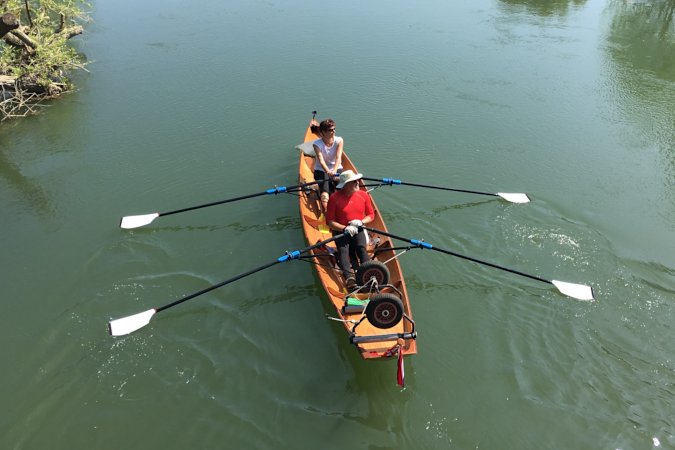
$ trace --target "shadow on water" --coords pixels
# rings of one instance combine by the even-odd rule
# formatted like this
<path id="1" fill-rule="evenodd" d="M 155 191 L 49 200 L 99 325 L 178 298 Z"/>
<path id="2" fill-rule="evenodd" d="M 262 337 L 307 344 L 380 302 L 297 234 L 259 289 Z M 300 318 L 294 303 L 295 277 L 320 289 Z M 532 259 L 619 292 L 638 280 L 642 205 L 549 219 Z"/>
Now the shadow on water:
<path id="1" fill-rule="evenodd" d="M 276 304 L 284 304 L 294 302 L 302 302 L 309 298 L 315 297 L 317 293 L 317 287 L 313 284 L 311 285 L 294 285 L 286 286 L 283 292 L 279 292 L 278 294 L 255 297 L 249 297 L 245 300 L 241 301 L 238 306 L 239 310 L 243 312 L 247 312 L 255 308 L 259 308 Z"/>
<path id="2" fill-rule="evenodd" d="M 363 360 L 354 346 L 349 344 L 345 333 L 340 325 L 335 328 L 341 342 L 338 352 L 340 359 L 353 369 L 353 376 L 346 381 L 345 390 L 350 398 L 359 399 L 349 410 L 335 412 L 341 420 L 335 422 L 333 432 L 340 435 L 355 427 L 367 430 L 370 436 L 368 449 L 382 449 L 405 448 L 414 443 L 409 436 L 409 419 L 406 414 L 410 400 L 416 396 L 414 387 L 402 389 L 397 383 L 397 363 L 395 358 L 384 360 Z M 415 378 L 413 368 L 415 364 L 415 355 L 404 359 L 406 386 L 415 386 Z"/>
<path id="3" fill-rule="evenodd" d="M 378 449 L 401 448 L 402 442 L 413 444 L 408 432 L 410 427 L 406 414 L 410 399 L 416 395 L 413 388 L 401 389 L 397 383 L 397 362 L 395 358 L 384 360 L 363 360 L 355 346 L 350 344 L 348 335 L 342 323 L 326 320 L 324 326 L 329 327 L 337 345 L 335 351 L 337 356 L 341 362 L 339 366 L 347 367 L 342 396 L 351 400 L 348 408 L 334 407 L 328 410 L 313 410 L 314 413 L 335 417 L 330 433 L 340 437 L 342 443 L 356 439 L 361 448 Z M 322 288 L 317 288 L 321 283 L 316 273 L 312 270 L 314 283 L 303 288 L 308 296 L 320 297 L 321 307 L 326 317 L 335 317 L 336 313 Z M 416 356 L 405 357 L 405 386 L 415 386 L 414 367 Z M 354 428 L 366 430 L 369 434 L 368 445 L 364 447 L 358 436 L 347 436 Z"/>
<path id="4" fill-rule="evenodd" d="M 255 223 L 238 221 L 229 223 L 210 224 L 202 225 L 183 225 L 165 226 L 152 224 L 148 226 L 132 230 L 133 233 L 177 232 L 202 231 L 206 231 L 210 232 L 222 230 L 230 230 L 241 233 L 247 233 L 261 231 L 270 231 L 299 230 L 301 226 L 300 218 L 287 216 L 282 216 L 268 222 L 262 223 Z"/>

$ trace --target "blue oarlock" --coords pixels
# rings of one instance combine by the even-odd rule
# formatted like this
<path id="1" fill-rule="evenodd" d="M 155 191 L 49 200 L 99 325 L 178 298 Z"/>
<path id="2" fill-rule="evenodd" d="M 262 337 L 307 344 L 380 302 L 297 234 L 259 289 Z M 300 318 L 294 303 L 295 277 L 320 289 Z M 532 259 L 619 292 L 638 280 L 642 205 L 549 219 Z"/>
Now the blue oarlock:
<path id="1" fill-rule="evenodd" d="M 298 259 L 301 253 L 301 252 L 297 250 L 292 252 L 288 252 L 284 255 L 278 258 L 277 262 L 285 262 L 289 260 L 296 259 Z"/>
<path id="2" fill-rule="evenodd" d="M 424 249 L 432 249 L 433 246 L 430 244 L 426 242 L 419 240 L 413 239 L 409 241 L 412 243 L 412 244 Z"/>
<path id="3" fill-rule="evenodd" d="M 283 193 L 287 192 L 287 187 L 285 186 L 279 186 L 281 187 L 277 187 L 266 190 L 266 194 L 274 194 Z"/>

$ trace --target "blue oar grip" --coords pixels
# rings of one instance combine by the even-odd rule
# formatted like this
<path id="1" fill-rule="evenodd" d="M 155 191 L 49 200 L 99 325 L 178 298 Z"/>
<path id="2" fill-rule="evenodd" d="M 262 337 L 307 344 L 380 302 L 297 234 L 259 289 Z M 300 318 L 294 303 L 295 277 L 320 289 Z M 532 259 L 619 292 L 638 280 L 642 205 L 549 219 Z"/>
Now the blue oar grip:
<path id="1" fill-rule="evenodd" d="M 279 186 L 281 187 L 277 187 L 266 190 L 266 194 L 275 194 L 287 192 L 287 187 L 283 186 Z"/>
<path id="2" fill-rule="evenodd" d="M 430 244 L 426 242 L 419 240 L 412 239 L 410 242 L 414 245 L 415 245 L 421 248 L 432 249 L 433 246 Z"/>
<path id="3" fill-rule="evenodd" d="M 292 252 L 288 252 L 284 255 L 278 258 L 278 262 L 283 262 L 294 259 L 298 259 L 301 253 L 301 252 L 296 250 Z"/>
<path id="4" fill-rule="evenodd" d="M 396 184 L 400 185 L 401 183 L 401 181 L 397 179 L 383 178 L 382 181 L 383 183 L 391 185 Z"/>

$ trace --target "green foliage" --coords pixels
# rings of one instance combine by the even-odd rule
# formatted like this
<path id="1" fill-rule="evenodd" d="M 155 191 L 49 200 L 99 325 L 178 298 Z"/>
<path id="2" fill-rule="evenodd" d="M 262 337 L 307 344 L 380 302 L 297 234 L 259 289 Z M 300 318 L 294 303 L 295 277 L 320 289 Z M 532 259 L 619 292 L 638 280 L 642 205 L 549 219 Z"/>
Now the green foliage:
<path id="1" fill-rule="evenodd" d="M 17 61 L 20 56 L 20 50 L 10 46 L 3 44 L 1 49 L 0 56 L 0 74 L 11 75 L 17 75 L 16 70 L 18 69 L 17 65 Z"/>
<path id="2" fill-rule="evenodd" d="M 18 17 L 23 25 L 27 25 L 32 21 L 35 26 L 43 31 L 54 30 L 59 23 L 61 14 L 71 20 L 80 21 L 84 21 L 88 20 L 88 16 L 85 11 L 89 6 L 88 2 L 83 1 L 63 0 L 29 0 L 28 5 L 31 17 L 29 21 L 25 0 L 9 0 L 7 6 L 9 11 Z"/>
<path id="3" fill-rule="evenodd" d="M 89 5 L 83 1 L 69 0 L 36 0 L 28 1 L 28 12 L 25 0 L 9 0 L 7 6 L 9 11 L 19 18 L 24 31 L 37 45 L 34 52 L 30 53 L 7 44 L 3 40 L 0 55 L 0 73 L 13 75 L 34 83 L 47 87 L 53 83 L 69 85 L 67 77 L 68 72 L 76 68 L 80 68 L 84 66 L 82 59 L 68 43 L 67 34 L 60 32 L 88 20 L 85 10 Z"/>
<path id="4" fill-rule="evenodd" d="M 73 48 L 69 47 L 66 43 L 65 36 L 54 34 L 42 41 L 34 54 L 25 66 L 26 75 L 34 81 L 43 86 L 47 86 L 54 81 L 66 82 L 66 75 L 69 70 L 80 67 L 79 57 Z"/>

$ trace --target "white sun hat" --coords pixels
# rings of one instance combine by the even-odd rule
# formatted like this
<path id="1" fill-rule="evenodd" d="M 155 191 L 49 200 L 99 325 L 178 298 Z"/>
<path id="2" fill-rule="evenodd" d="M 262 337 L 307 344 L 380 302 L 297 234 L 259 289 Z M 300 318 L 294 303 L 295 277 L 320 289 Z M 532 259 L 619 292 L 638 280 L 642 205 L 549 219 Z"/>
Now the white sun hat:
<path id="1" fill-rule="evenodd" d="M 352 170 L 346 170 L 341 172 L 339 176 L 339 181 L 335 188 L 342 189 L 346 183 L 347 183 L 361 179 L 363 176 L 362 174 L 358 173 L 355 174 Z"/>

